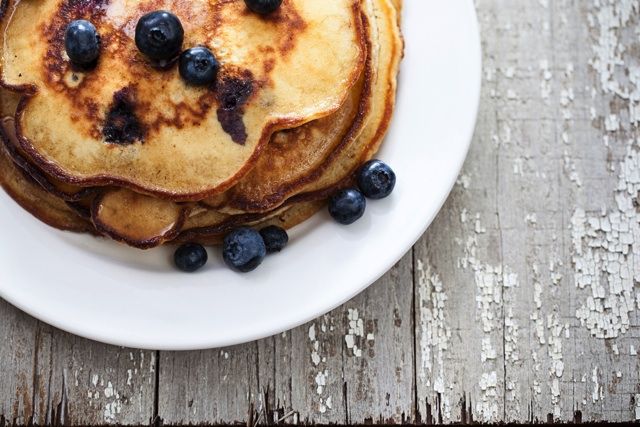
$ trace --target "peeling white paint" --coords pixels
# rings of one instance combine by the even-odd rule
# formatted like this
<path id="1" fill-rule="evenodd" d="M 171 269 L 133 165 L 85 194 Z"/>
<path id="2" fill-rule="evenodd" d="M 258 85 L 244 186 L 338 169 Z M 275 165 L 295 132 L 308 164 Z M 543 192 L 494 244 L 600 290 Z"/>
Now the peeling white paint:
<path id="1" fill-rule="evenodd" d="M 577 309 L 576 316 L 592 335 L 599 338 L 615 338 L 627 332 L 630 326 L 629 316 L 635 309 L 634 282 L 640 281 L 640 260 L 630 254 L 640 252 L 640 216 L 635 205 L 640 189 L 640 158 L 638 154 L 638 145 L 633 141 L 629 143 L 625 160 L 620 164 L 619 179 L 614 198 L 616 207 L 608 212 L 588 214 L 583 209 L 577 209 L 571 220 L 572 235 L 574 251 L 573 258 L 575 273 L 575 284 L 578 288 L 590 291 L 582 305 Z"/>
<path id="2" fill-rule="evenodd" d="M 537 221 L 538 222 L 536 213 L 534 212 L 535 213 L 530 213 L 525 216 L 525 223 L 526 223 L 531 226 L 533 226 L 537 225 Z"/>
<path id="3" fill-rule="evenodd" d="M 465 242 L 464 251 L 464 257 L 459 260 L 459 266 L 464 269 L 469 269 L 473 272 L 476 289 L 476 312 L 480 322 L 480 328 L 483 333 L 480 360 L 484 371 L 479 381 L 480 395 L 475 404 L 476 416 L 482 422 L 500 421 L 499 410 L 502 404 L 499 394 L 496 368 L 501 367 L 496 350 L 495 332 L 503 327 L 505 350 L 505 362 L 512 364 L 518 362 L 520 358 L 518 347 L 519 328 L 512 310 L 507 309 L 504 320 L 501 315 L 504 307 L 503 293 L 519 285 L 518 276 L 502 265 L 493 265 L 480 261 L 477 256 L 478 237 L 486 232 L 486 228 L 481 225 L 481 215 L 476 214 L 474 228 L 475 235 L 469 236 Z M 515 401 L 519 399 L 517 387 L 504 391 L 510 400 Z"/>
<path id="4" fill-rule="evenodd" d="M 464 174 L 461 174 L 457 181 L 457 185 L 461 186 L 464 189 L 468 189 L 471 181 L 471 179 L 468 175 Z"/>
<path id="5" fill-rule="evenodd" d="M 542 78 L 540 87 L 541 93 L 541 98 L 547 103 L 549 103 L 551 92 L 551 80 L 553 76 L 550 70 L 549 61 L 546 59 L 540 61 L 539 67 L 541 72 Z"/>
<path id="6" fill-rule="evenodd" d="M 628 123 L 633 124 L 640 123 L 640 68 L 637 61 L 634 61 L 634 53 L 628 50 L 625 45 L 620 39 L 620 29 L 628 26 L 637 28 L 637 18 L 640 5 L 639 0 L 618 0 L 614 1 L 592 0 L 595 7 L 595 12 L 591 20 L 591 27 L 598 32 L 597 42 L 593 46 L 594 57 L 590 63 L 592 68 L 598 73 L 600 86 L 604 94 L 618 97 L 626 101 L 629 110 L 624 114 L 628 116 Z M 606 120 L 605 126 L 608 131 L 618 130 L 620 126 L 620 118 L 616 115 L 609 115 Z"/>
<path id="7" fill-rule="evenodd" d="M 564 163 L 564 167 L 565 173 L 571 181 L 578 187 L 582 187 L 582 181 L 577 171 L 576 165 L 574 160 L 570 157 L 569 152 L 565 150 L 563 155 Z"/>
<path id="8" fill-rule="evenodd" d="M 331 315 L 325 315 L 317 320 L 309 326 L 307 334 L 310 345 L 310 359 L 312 366 L 312 372 L 316 373 L 313 379 L 315 386 L 315 393 L 318 397 L 313 408 L 323 415 L 332 409 L 331 401 L 332 396 L 327 394 L 327 386 L 330 375 L 330 371 L 327 365 L 327 359 L 328 355 L 325 346 L 326 336 L 327 331 L 334 331 L 333 321 Z"/>
<path id="9" fill-rule="evenodd" d="M 435 392 L 443 394 L 445 390 L 444 369 L 444 353 L 448 350 L 451 333 L 445 321 L 445 306 L 447 299 L 442 282 L 430 265 L 426 265 L 418 259 L 417 269 L 419 300 L 419 318 L 421 332 L 420 347 L 420 369 L 418 374 L 427 387 L 432 387 Z"/>

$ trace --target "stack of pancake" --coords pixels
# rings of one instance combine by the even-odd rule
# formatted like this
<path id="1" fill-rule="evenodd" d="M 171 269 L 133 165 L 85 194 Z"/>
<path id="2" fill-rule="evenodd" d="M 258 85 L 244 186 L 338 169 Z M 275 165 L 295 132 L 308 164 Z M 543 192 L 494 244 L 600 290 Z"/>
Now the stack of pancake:
<path id="1" fill-rule="evenodd" d="M 399 25 L 400 0 L 284 0 L 280 10 L 264 18 L 249 12 L 242 0 L 12 0 L 3 3 L 0 63 L 2 142 L 0 153 L 0 183 L 9 195 L 33 216 L 58 229 L 102 235 L 144 249 L 170 242 L 219 243 L 223 235 L 236 227 L 276 225 L 289 229 L 312 216 L 336 190 L 352 184 L 354 172 L 377 152 L 388 129 L 394 107 L 397 75 L 403 46 Z M 214 51 L 222 66 L 215 87 L 190 87 L 181 80 L 175 67 L 153 68 L 137 50 L 133 38 L 136 23 L 147 11 L 168 10 L 180 17 L 185 30 L 185 46 L 206 45 Z M 99 29 L 102 45 L 101 59 L 94 67 L 82 69 L 71 64 L 64 50 L 64 31 L 70 20 L 87 19 Z"/>

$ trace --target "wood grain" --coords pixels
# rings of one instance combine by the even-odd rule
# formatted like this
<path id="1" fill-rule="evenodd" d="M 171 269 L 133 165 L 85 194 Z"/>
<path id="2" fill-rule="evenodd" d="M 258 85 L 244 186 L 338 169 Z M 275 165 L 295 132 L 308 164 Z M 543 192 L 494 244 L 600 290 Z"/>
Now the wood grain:
<path id="1" fill-rule="evenodd" d="M 54 423 L 63 419 L 72 424 L 148 424 L 156 413 L 164 423 L 241 423 L 246 425 L 320 423 L 438 423 L 565 421 L 640 421 L 640 201 L 640 32 L 640 1 L 636 0 L 476 0 L 484 48 L 483 91 L 479 119 L 471 151 L 455 190 L 429 231 L 392 271 L 359 297 L 315 321 L 278 336 L 232 348 L 187 353 L 143 352 L 111 347 L 76 338 L 44 325 L 0 301 L 0 413 L 6 423 Z"/>
<path id="2" fill-rule="evenodd" d="M 0 412 L 5 423 L 21 425 L 29 424 L 46 425 L 99 425 L 107 423 L 129 424 L 148 423 L 153 418 L 156 377 L 155 352 L 125 349 L 104 345 L 70 335 L 30 318 L 4 302 L 0 302 L 0 343 Z"/>

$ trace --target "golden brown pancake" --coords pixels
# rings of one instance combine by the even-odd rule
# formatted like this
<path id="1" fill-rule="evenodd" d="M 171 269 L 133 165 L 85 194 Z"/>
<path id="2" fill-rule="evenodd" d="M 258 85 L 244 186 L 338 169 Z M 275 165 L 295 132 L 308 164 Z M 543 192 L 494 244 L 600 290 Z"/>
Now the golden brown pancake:
<path id="1" fill-rule="evenodd" d="M 403 4 L 403 0 L 391 0 L 392 3 L 396 11 L 398 16 L 398 20 L 400 21 L 402 12 Z"/>
<path id="2" fill-rule="evenodd" d="M 92 227 L 90 223 L 84 220 L 78 215 L 61 200 L 45 191 L 35 182 L 30 180 L 21 172 L 8 155 L 4 147 L 0 144 L 0 184 L 7 194 L 23 208 L 41 221 L 57 229 L 69 231 L 92 233 Z"/>
<path id="3" fill-rule="evenodd" d="M 176 243 L 194 242 L 209 245 L 217 245 L 221 244 L 224 237 L 228 232 L 240 226 L 249 226 L 258 229 L 266 227 L 270 225 L 275 225 L 285 229 L 290 229 L 300 224 L 313 216 L 327 204 L 323 201 L 317 201 L 315 202 L 306 202 L 297 204 L 289 208 L 280 209 L 274 214 L 264 216 L 260 219 L 260 215 L 234 216 L 228 216 L 224 219 L 219 216 L 217 225 L 211 226 L 198 226 L 200 219 L 187 220 L 184 230 L 176 239 Z M 211 222 L 212 217 L 203 222 Z"/>
<path id="4" fill-rule="evenodd" d="M 281 204 L 292 204 L 302 201 L 312 201 L 328 197 L 339 188 L 352 184 L 352 176 L 360 165 L 371 158 L 378 150 L 387 132 L 395 104 L 397 72 L 403 51 L 403 42 L 397 22 L 398 16 L 393 3 L 388 0 L 365 0 L 365 11 L 371 23 L 369 27 L 370 47 L 367 61 L 375 65 L 375 69 L 371 71 L 372 87 L 365 87 L 363 92 L 371 97 L 361 98 L 356 120 L 352 122 L 339 143 L 330 146 L 323 137 L 323 131 L 329 135 L 328 129 L 337 129 L 324 125 L 332 122 L 332 116 L 308 124 L 291 132 L 281 132 L 281 139 L 287 142 L 286 147 L 276 143 L 272 150 L 270 146 L 264 151 L 273 155 L 260 158 L 261 167 L 256 169 L 232 189 L 220 196 L 206 200 L 206 204 L 227 213 L 253 212 L 272 209 Z M 269 176 L 287 175 L 289 171 L 298 169 L 307 171 L 298 180 L 289 184 L 279 191 L 268 193 L 271 182 Z M 322 161 L 311 169 L 306 164 L 308 156 L 307 146 L 320 149 L 330 147 Z M 292 141 L 296 135 L 312 133 L 317 131 L 315 140 L 302 139 L 306 144 L 301 148 Z M 351 105 L 343 106 L 344 111 L 353 110 L 355 103 L 352 95 Z M 273 139 L 271 144 L 278 140 L 278 135 Z M 275 164 L 272 157 L 281 162 Z"/>
<path id="5" fill-rule="evenodd" d="M 98 232 L 113 239 L 141 249 L 148 249 L 172 240 L 178 235 L 188 215 L 188 207 L 173 203 L 153 197 L 139 194 L 129 190 L 121 188 L 113 191 L 106 191 L 95 199 L 91 208 L 92 220 Z"/>
<path id="6" fill-rule="evenodd" d="M 367 123 L 361 135 L 330 160 L 329 165 L 323 172 L 321 177 L 308 185 L 297 195 L 290 199 L 289 204 L 307 200 L 314 200 L 330 196 L 338 188 L 349 184 L 353 175 L 362 164 L 373 157 L 378 151 L 387 133 L 395 106 L 398 72 L 403 53 L 403 40 L 397 21 L 397 12 L 390 0 L 372 0 L 376 19 L 377 39 L 373 53 L 377 67 L 376 79 L 373 88 L 373 106 Z"/>
<path id="7" fill-rule="evenodd" d="M 262 153 L 253 170 L 231 189 L 218 196 L 205 200 L 205 204 L 228 214 L 268 212 L 275 209 L 306 186 L 317 179 L 339 153 L 359 136 L 367 123 L 372 105 L 372 88 L 376 72 L 374 60 L 369 53 L 374 42 L 375 20 L 371 18 L 363 10 L 363 20 L 367 34 L 367 60 L 361 77 L 350 93 L 345 102 L 336 113 L 293 129 L 277 132 Z M 366 0 L 367 7 L 371 0 Z M 372 19 L 372 26 L 367 22 Z M 368 11 L 372 16 L 372 9 Z"/>
<path id="8" fill-rule="evenodd" d="M 17 169 L 35 188 L 23 186 L 26 195 L 45 200 L 37 214 L 47 218 L 62 212 L 90 229 L 92 225 L 81 217 L 92 219 L 97 231 L 119 241 L 144 249 L 172 241 L 180 242 L 195 241 L 207 244 L 219 244 L 226 233 L 240 226 L 261 227 L 272 224 L 290 228 L 309 218 L 325 204 L 324 200 L 341 186 L 350 185 L 355 170 L 377 152 L 387 130 L 395 102 L 396 77 L 402 52 L 402 42 L 395 5 L 400 0 L 363 0 L 367 64 L 338 110 L 329 115 L 288 130 L 276 132 L 261 153 L 253 169 L 234 187 L 221 195 L 205 200 L 212 208 L 205 205 L 174 203 L 175 197 L 156 198 L 123 188 L 111 187 L 98 190 L 86 184 L 70 185 L 45 172 L 26 155 L 21 144 L 7 144 L 13 159 L 24 167 Z M 8 112 L 17 105 L 15 95 L 4 98 L 0 89 L 0 108 Z M 74 197 L 75 191 L 88 191 L 83 197 Z M 73 202 L 66 205 L 60 198 Z M 9 175 L 0 169 L 0 175 Z"/>
<path id="9" fill-rule="evenodd" d="M 248 12 L 242 0 L 188 0 L 168 1 L 106 0 L 81 2 L 72 0 L 22 0 L 6 15 L 7 25 L 2 63 L 2 82 L 21 89 L 30 98 L 21 104 L 17 118 L 21 147 L 47 173 L 67 183 L 84 185 L 120 185 L 174 200 L 195 200 L 227 190 L 250 170 L 273 133 L 277 130 L 296 127 L 335 112 L 343 103 L 362 71 L 365 51 L 359 0 L 333 0 L 329 2 L 285 0 L 279 12 L 267 18 Z M 214 50 L 223 65 L 216 89 L 189 87 L 181 80 L 175 67 L 163 72 L 152 68 L 136 49 L 133 37 L 135 24 L 143 14 L 155 9 L 168 9 L 180 17 L 185 28 L 185 46 L 206 45 Z M 63 40 L 65 27 L 72 19 L 89 19 L 96 25 L 103 39 L 102 55 L 95 70 L 84 72 L 72 68 L 64 51 Z"/>
<path id="10" fill-rule="evenodd" d="M 35 181 L 47 192 L 66 201 L 75 202 L 92 197 L 99 190 L 92 187 L 85 188 L 65 183 L 47 175 L 35 165 L 32 161 L 28 160 L 20 148 L 16 138 L 15 121 L 12 115 L 0 119 L 0 134 L 1 138 L 0 142 L 4 145 L 7 153 L 18 167 L 21 173 L 28 175 L 28 179 Z M 0 99 L 7 91 L 0 90 Z"/>
<path id="11" fill-rule="evenodd" d="M 10 91 L 0 87 L 0 117 L 14 117 L 21 96 L 20 93 L 14 91 Z"/>
<path id="12" fill-rule="evenodd" d="M 312 216 L 326 204 L 324 199 L 341 187 L 352 184 L 352 175 L 360 165 L 374 156 L 378 150 L 388 130 L 392 113 L 395 105 L 397 83 L 396 79 L 403 52 L 403 40 L 397 23 L 398 17 L 393 3 L 388 0 L 372 0 L 370 13 L 375 17 L 375 50 L 369 54 L 374 56 L 373 62 L 377 64 L 376 77 L 373 87 L 373 108 L 369 111 L 364 130 L 358 139 L 351 140 L 343 150 L 334 151 L 326 162 L 319 181 L 304 187 L 306 191 L 288 200 L 284 205 L 290 208 L 270 219 L 252 221 L 251 216 L 236 215 L 239 224 L 246 223 L 254 227 L 262 227 L 273 224 L 289 229 L 303 222 Z M 211 211 L 187 221 L 184 230 L 176 240 L 181 241 L 194 241 L 206 244 L 220 244 L 226 232 L 238 226 L 221 212 Z M 214 222 L 214 226 L 207 227 L 201 223 Z"/>
<path id="13" fill-rule="evenodd" d="M 255 168 L 236 185 L 221 195 L 213 198 L 207 199 L 205 203 L 227 213 L 264 212 L 277 208 L 308 182 L 313 180 L 320 173 L 320 169 L 328 157 L 349 138 L 355 138 L 364 125 L 365 114 L 359 114 L 361 102 L 369 106 L 370 96 L 364 96 L 364 74 L 362 80 L 358 83 L 343 106 L 334 114 L 293 129 L 279 132 L 274 135 L 257 162 Z"/>

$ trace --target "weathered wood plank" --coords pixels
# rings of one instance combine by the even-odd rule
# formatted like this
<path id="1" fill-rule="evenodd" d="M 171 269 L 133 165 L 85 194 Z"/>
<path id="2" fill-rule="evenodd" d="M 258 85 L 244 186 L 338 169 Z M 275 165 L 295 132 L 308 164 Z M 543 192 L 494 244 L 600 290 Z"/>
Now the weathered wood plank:
<path id="1" fill-rule="evenodd" d="M 159 416 L 166 424 L 196 424 L 201 423 L 250 422 L 260 394 L 257 372 L 258 361 L 256 342 L 231 348 L 192 352 L 162 352 L 160 356 L 159 395 Z"/>
<path id="2" fill-rule="evenodd" d="M 461 420 L 461 400 L 469 394 L 473 419 L 489 421 L 582 420 L 628 421 L 637 419 L 638 367 L 638 264 L 633 255 L 638 252 L 638 161 L 637 154 L 639 89 L 637 54 L 638 2 L 577 2 L 568 0 L 524 2 L 488 0 L 478 2 L 484 39 L 485 70 L 482 109 L 474 144 L 458 188 L 417 251 L 418 321 L 418 342 L 424 341 L 417 364 L 433 375 L 417 376 L 420 408 L 436 421 Z M 457 300 L 471 302 L 474 285 L 476 304 L 473 319 L 456 310 Z M 447 401 L 459 402 L 452 418 L 447 415 Z M 448 361 L 449 352 L 463 360 Z M 469 351 L 456 347 L 461 340 Z M 470 266 L 474 277 L 464 277 Z M 457 259 L 461 270 L 450 267 Z M 454 326 L 461 322 L 464 326 L 461 332 Z M 484 399 L 495 390 L 495 399 Z M 480 337 L 487 345 L 477 346 Z M 473 327 L 474 319 L 482 328 Z"/>
<path id="3" fill-rule="evenodd" d="M 34 382 L 35 396 L 33 417 L 34 423 L 41 425 L 56 423 L 67 425 L 131 424 L 148 423 L 153 420 L 156 376 L 156 352 L 119 348 L 98 343 L 74 336 L 43 324 L 39 324 L 36 333 L 35 347 L 37 352 L 36 373 Z"/>
<path id="4" fill-rule="evenodd" d="M 33 319 L 4 302 L 0 302 L 0 414 L 7 422 L 22 425 L 29 423 L 44 425 L 52 424 L 81 425 L 116 423 L 124 425 L 131 424 L 148 423 L 153 418 L 155 386 L 155 352 L 145 352 L 118 348 L 97 343 L 67 334 Z"/>
<path id="5" fill-rule="evenodd" d="M 486 155 L 482 147 L 493 142 L 480 143 L 481 137 L 476 139 L 465 172 L 451 197 L 427 234 L 416 247 L 416 263 L 415 278 L 416 296 L 417 390 L 419 412 L 424 422 L 442 423 L 479 421 L 488 422 L 501 420 L 504 414 L 504 326 L 502 320 L 503 283 L 512 283 L 512 272 L 503 270 L 499 223 L 495 212 L 496 194 L 483 187 L 481 183 L 491 177 L 495 181 L 495 158 Z M 480 129 L 493 119 L 484 115 L 480 119 Z"/>
<path id="6" fill-rule="evenodd" d="M 28 423 L 33 407 L 33 374 L 35 355 L 35 348 L 33 344 L 35 334 L 36 320 L 19 311 L 0 299 L 0 419 L 4 419 L 8 423 L 24 424 Z"/>
<path id="7" fill-rule="evenodd" d="M 301 422 L 308 423 L 347 423 L 347 414 L 344 390 L 342 346 L 344 342 L 343 337 L 340 333 L 343 329 L 343 309 L 338 309 L 304 326 L 294 329 L 291 333 L 291 365 L 289 370 L 279 371 L 276 376 L 291 377 L 290 388 L 292 407 L 296 414 L 293 418 L 286 420 L 291 423 Z"/>
<path id="8" fill-rule="evenodd" d="M 411 251 L 386 275 L 366 292 L 343 307 L 343 325 L 340 331 L 343 337 L 343 367 L 347 409 L 349 423 L 360 424 L 365 423 L 390 423 L 395 424 L 415 421 L 415 371 L 414 354 L 413 277 L 412 273 L 413 259 Z"/>

